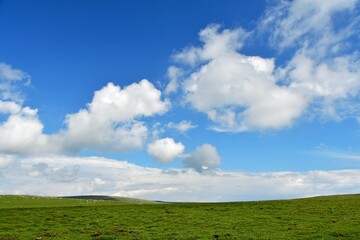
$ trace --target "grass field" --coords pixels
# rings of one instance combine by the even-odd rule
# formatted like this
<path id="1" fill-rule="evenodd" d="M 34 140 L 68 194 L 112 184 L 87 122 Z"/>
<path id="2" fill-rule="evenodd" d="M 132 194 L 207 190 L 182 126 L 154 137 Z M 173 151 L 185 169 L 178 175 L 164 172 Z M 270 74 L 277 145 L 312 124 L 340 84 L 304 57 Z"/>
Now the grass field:
<path id="1" fill-rule="evenodd" d="M 245 202 L 229 203 L 190 203 L 168 204 L 135 204 L 139 203 L 150 203 L 124 198 L 111 199 L 104 196 L 93 201 L 94 197 L 68 198 L 48 198 L 25 196 L 0 196 L 0 240 L 24 239 L 28 240 L 35 239 L 86 239 L 103 240 L 126 239 L 284 239 L 360 239 L 360 195 L 346 195 L 342 196 L 320 197 L 306 199 L 275 201 Z"/>

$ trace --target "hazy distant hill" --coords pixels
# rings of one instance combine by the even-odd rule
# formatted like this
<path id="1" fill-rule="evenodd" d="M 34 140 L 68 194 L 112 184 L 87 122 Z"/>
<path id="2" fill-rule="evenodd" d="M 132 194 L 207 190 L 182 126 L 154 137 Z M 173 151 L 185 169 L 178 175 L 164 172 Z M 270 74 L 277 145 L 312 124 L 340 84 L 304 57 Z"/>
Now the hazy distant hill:
<path id="1" fill-rule="evenodd" d="M 55 207 L 78 206 L 103 205 L 126 204 L 151 204 L 155 202 L 145 200 L 130 198 L 121 197 L 99 196 L 81 196 L 59 197 L 46 197 L 40 196 L 18 195 L 0 195 L 0 208 L 22 208 L 45 207 Z"/>
<path id="2" fill-rule="evenodd" d="M 81 195 L 79 196 L 70 196 L 64 197 L 62 198 L 73 199 L 92 200 L 99 200 L 110 201 L 126 203 L 131 204 L 152 204 L 156 202 L 151 201 L 133 198 L 121 197 L 114 196 L 96 195 Z"/>

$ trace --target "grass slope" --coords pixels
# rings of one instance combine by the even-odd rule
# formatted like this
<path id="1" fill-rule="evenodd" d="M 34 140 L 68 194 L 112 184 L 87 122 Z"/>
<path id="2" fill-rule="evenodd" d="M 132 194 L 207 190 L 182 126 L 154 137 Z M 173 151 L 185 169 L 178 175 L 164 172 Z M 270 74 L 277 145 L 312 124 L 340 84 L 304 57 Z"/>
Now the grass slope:
<path id="1" fill-rule="evenodd" d="M 85 239 L 104 240 L 127 239 L 360 239 L 360 195 L 346 195 L 342 196 L 321 197 L 305 199 L 278 201 L 245 202 L 229 203 L 193 203 L 171 204 L 145 204 L 141 205 L 125 204 L 113 201 L 97 201 L 93 204 L 76 206 L 70 204 L 66 207 L 54 207 L 24 208 L 4 207 L 0 209 L 0 240 L 27 239 Z M 59 199 L 63 201 L 80 201 L 77 199 Z M 26 205 L 30 204 L 29 200 Z"/>

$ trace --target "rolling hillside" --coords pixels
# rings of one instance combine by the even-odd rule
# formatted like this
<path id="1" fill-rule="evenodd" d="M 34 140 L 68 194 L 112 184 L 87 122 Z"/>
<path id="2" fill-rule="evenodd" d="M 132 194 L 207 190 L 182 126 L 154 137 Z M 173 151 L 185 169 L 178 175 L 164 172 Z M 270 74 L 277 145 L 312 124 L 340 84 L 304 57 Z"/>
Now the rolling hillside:
<path id="1" fill-rule="evenodd" d="M 0 196 L 0 240 L 31 239 L 44 240 L 49 239 L 85 239 L 109 240 L 122 239 L 277 239 L 360 239 L 360 195 L 341 195 L 292 200 L 224 203 L 190 203 L 168 204 L 136 204 L 131 200 L 102 196 L 84 196 L 68 198 L 49 198 L 25 196 Z"/>

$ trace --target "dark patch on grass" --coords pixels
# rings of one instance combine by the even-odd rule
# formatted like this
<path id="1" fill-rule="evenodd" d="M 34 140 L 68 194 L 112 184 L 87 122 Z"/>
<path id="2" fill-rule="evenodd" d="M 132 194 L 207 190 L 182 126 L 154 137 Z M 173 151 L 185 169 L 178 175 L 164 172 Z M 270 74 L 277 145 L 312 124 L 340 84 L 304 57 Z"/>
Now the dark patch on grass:
<path id="1" fill-rule="evenodd" d="M 140 233 L 140 231 L 131 230 L 119 229 L 120 230 L 115 230 L 115 233 L 119 235 L 126 235 L 131 234 Z"/>
<path id="2" fill-rule="evenodd" d="M 54 234 L 49 232 L 45 232 L 41 235 L 45 237 L 50 237 L 54 236 Z"/>
<path id="3" fill-rule="evenodd" d="M 97 232 L 95 232 L 91 234 L 91 238 L 92 236 L 93 238 L 101 236 L 101 233 Z"/>
<path id="4" fill-rule="evenodd" d="M 101 236 L 97 238 L 95 239 L 97 240 L 115 240 L 118 238 L 111 236 Z"/>
<path id="5" fill-rule="evenodd" d="M 331 233 L 330 235 L 337 238 L 347 238 L 350 237 L 346 235 L 341 233 Z"/>

